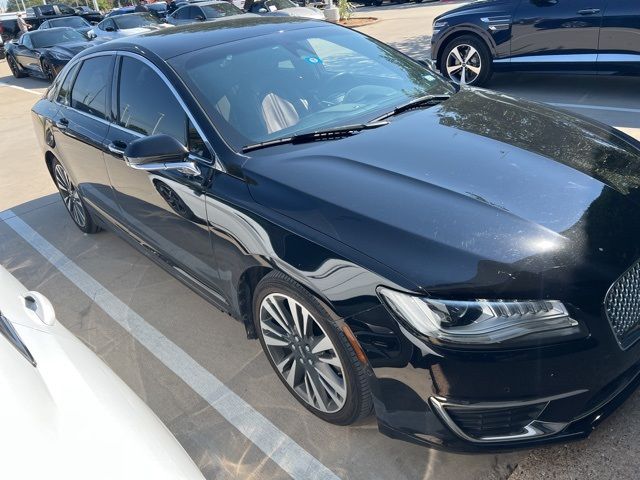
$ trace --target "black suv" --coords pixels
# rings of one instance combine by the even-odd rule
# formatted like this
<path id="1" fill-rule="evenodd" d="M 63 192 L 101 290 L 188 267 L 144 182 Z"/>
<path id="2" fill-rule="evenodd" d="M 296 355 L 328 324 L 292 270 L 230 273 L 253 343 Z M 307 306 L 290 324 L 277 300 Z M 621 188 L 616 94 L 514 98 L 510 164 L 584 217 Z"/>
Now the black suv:
<path id="1" fill-rule="evenodd" d="M 493 71 L 520 70 L 551 72 L 619 74 L 640 74 L 640 43 L 636 40 L 640 34 L 640 7 L 637 2 L 626 0 L 487 0 L 469 4 L 444 13 L 435 19 L 432 40 L 432 59 L 443 74 L 457 83 L 481 86 L 488 81 Z"/>
<path id="2" fill-rule="evenodd" d="M 87 11 L 81 10 L 78 11 L 70 6 L 63 4 L 47 4 L 45 5 L 38 5 L 31 7 L 26 10 L 26 21 L 35 28 L 37 28 L 44 22 L 53 18 L 56 18 L 70 16 L 79 16 L 91 23 L 98 23 L 104 18 L 99 12 L 92 10 Z"/>

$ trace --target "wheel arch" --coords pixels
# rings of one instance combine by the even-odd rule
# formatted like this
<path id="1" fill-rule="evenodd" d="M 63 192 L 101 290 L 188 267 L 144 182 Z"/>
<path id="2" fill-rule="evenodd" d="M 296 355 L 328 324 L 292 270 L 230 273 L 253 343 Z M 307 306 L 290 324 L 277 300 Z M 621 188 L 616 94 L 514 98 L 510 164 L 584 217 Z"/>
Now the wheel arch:
<path id="1" fill-rule="evenodd" d="M 439 69 L 443 53 L 449 43 L 462 36 L 469 35 L 476 37 L 484 43 L 488 47 L 493 59 L 496 55 L 496 45 L 492 37 L 482 30 L 472 25 L 462 25 L 456 27 L 449 32 L 439 41 L 436 54 L 436 67 Z"/>

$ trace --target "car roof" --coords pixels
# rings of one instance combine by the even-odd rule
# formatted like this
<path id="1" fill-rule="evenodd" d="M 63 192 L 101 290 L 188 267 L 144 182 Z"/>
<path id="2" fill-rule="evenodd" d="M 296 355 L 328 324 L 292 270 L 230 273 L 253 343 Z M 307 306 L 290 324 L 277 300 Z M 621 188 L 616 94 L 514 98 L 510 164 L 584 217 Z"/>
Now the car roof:
<path id="1" fill-rule="evenodd" d="M 344 28 L 323 21 L 292 17 L 273 17 L 246 15 L 238 15 L 217 19 L 212 21 L 183 25 L 154 32 L 111 41 L 93 48 L 87 52 L 94 52 L 107 50 L 148 51 L 165 60 L 189 52 L 218 45 L 255 37 L 268 35 L 278 32 L 322 27 L 329 28 Z"/>

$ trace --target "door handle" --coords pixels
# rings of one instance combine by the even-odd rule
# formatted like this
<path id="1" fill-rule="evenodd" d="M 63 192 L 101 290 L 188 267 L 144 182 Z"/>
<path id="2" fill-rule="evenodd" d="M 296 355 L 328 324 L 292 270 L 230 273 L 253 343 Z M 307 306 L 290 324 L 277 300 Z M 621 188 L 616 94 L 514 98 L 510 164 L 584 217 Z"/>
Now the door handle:
<path id="1" fill-rule="evenodd" d="M 588 9 L 583 9 L 578 11 L 577 13 L 581 15 L 594 15 L 600 13 L 601 10 L 596 8 L 586 8 Z"/>
<path id="2" fill-rule="evenodd" d="M 201 176 L 201 171 L 194 161 L 184 161 L 182 162 L 156 162 L 139 164 L 131 163 L 127 163 L 128 166 L 136 170 L 151 171 L 166 171 L 175 170 L 186 175 L 195 176 Z"/>
<path id="3" fill-rule="evenodd" d="M 123 142 L 113 142 L 109 144 L 108 144 L 107 148 L 114 155 L 122 157 L 124 153 L 124 151 L 126 147 Z"/>
<path id="4" fill-rule="evenodd" d="M 56 127 L 61 130 L 62 130 L 66 129 L 69 125 L 69 120 L 65 118 L 61 118 L 55 122 Z"/>

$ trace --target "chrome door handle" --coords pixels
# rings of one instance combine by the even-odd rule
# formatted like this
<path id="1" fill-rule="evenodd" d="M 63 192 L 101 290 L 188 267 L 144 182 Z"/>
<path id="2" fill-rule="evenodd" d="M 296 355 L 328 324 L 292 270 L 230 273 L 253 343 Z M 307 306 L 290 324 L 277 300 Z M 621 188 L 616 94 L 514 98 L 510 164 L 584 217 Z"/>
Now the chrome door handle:
<path id="1" fill-rule="evenodd" d="M 62 130 L 66 129 L 69 125 L 69 123 L 68 119 L 64 118 L 60 118 L 59 120 L 55 121 L 55 125 L 58 129 Z"/>
<path id="2" fill-rule="evenodd" d="M 124 148 L 122 148 L 118 147 L 115 143 L 110 143 L 107 147 L 110 152 L 117 156 L 123 156 L 124 152 Z"/>
<path id="3" fill-rule="evenodd" d="M 581 15 L 592 15 L 600 13 L 601 10 L 596 8 L 589 8 L 587 9 L 583 9 L 578 11 L 577 13 Z"/>
<path id="4" fill-rule="evenodd" d="M 127 162 L 127 165 L 136 170 L 151 171 L 161 171 L 176 170 L 187 175 L 196 176 L 201 176 L 201 171 L 194 161 L 187 161 L 185 162 L 169 162 L 163 163 L 161 162 L 138 164 Z"/>

